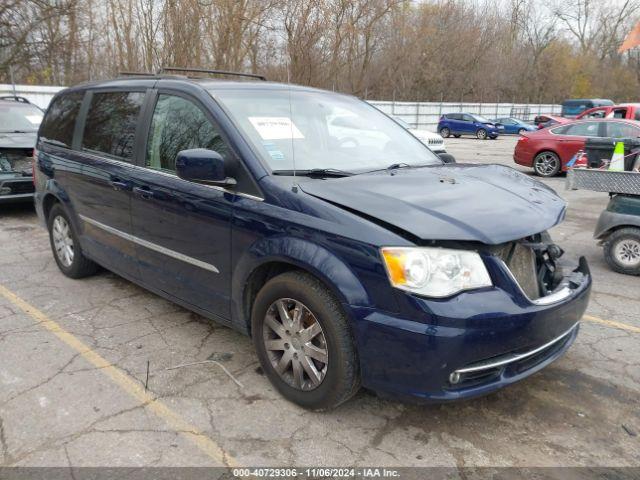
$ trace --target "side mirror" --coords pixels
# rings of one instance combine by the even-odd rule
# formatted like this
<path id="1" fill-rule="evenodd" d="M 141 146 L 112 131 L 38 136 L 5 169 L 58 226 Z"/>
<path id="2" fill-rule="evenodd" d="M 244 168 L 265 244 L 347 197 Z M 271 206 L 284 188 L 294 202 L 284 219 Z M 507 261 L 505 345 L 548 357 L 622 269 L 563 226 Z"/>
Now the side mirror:
<path id="1" fill-rule="evenodd" d="M 225 175 L 225 167 L 223 157 L 216 151 L 204 149 L 190 149 L 178 152 L 175 163 L 176 168 L 176 172 L 179 178 L 193 182 L 226 187 L 232 187 L 236 185 L 236 180 Z"/>
<path id="2" fill-rule="evenodd" d="M 456 160 L 454 156 L 448 153 L 442 152 L 444 153 L 439 153 L 437 154 L 440 159 L 446 164 L 452 164 L 456 163 Z"/>

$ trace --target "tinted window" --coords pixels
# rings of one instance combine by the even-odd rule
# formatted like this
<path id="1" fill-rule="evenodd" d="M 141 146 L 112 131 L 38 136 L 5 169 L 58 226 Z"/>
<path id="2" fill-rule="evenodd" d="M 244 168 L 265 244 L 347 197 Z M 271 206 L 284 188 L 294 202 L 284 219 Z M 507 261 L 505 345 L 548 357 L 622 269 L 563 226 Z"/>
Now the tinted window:
<path id="1" fill-rule="evenodd" d="M 564 133 L 565 135 L 580 136 L 585 136 L 594 137 L 598 136 L 599 126 L 601 124 L 594 122 L 585 122 L 576 124 L 568 125 Z"/>
<path id="2" fill-rule="evenodd" d="M 48 142 L 53 143 L 70 148 L 72 144 L 75 122 L 84 96 L 84 92 L 74 92 L 72 93 L 64 94 L 55 99 L 48 109 L 39 132 L 40 138 Z"/>
<path id="3" fill-rule="evenodd" d="M 132 160 L 136 128 L 138 118 L 145 94 L 141 92 L 109 92 L 107 93 L 94 93 L 86 120 L 82 145 L 84 149 L 100 152 L 125 160 Z"/>
<path id="4" fill-rule="evenodd" d="M 176 155 L 182 150 L 198 148 L 202 148 L 216 151 L 226 158 L 229 153 L 229 149 L 218 131 L 206 117 L 200 108 L 188 100 L 175 96 L 161 94 L 158 98 L 152 120 L 147 147 L 146 166 L 160 170 L 174 172 Z"/>
<path id="5" fill-rule="evenodd" d="M 619 118 L 624 119 L 626 116 L 627 110 L 625 109 L 618 109 L 614 110 L 610 116 L 610 117 L 615 118 Z"/>
<path id="6" fill-rule="evenodd" d="M 634 138 L 640 136 L 640 129 L 632 125 L 620 122 L 607 122 L 607 136 L 617 138 Z"/>
<path id="7" fill-rule="evenodd" d="M 461 120 L 462 116 L 461 114 L 448 114 L 444 116 L 451 120 Z"/>
<path id="8" fill-rule="evenodd" d="M 472 122 L 474 121 L 473 117 L 467 114 L 463 114 L 461 119 L 464 121 Z"/>

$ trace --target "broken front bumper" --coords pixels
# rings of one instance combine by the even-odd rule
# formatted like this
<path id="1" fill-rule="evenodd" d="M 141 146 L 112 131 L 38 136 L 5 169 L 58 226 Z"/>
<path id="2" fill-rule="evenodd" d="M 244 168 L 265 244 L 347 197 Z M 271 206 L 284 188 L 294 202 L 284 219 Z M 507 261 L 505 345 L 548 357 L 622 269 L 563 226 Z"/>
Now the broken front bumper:
<path id="1" fill-rule="evenodd" d="M 579 322 L 587 307 L 591 286 L 591 277 L 586 261 L 582 258 L 574 268 L 568 270 L 560 285 L 549 295 L 531 301 L 513 279 L 502 261 L 494 257 L 485 259 L 495 281 L 495 287 L 462 293 L 447 300 L 431 300 L 408 295 L 407 302 L 413 309 L 413 315 L 401 315 L 360 307 L 349 307 L 354 321 L 364 386 L 380 392 L 427 401 L 446 401 L 483 395 L 520 380 L 540 370 L 563 354 L 577 337 Z"/>

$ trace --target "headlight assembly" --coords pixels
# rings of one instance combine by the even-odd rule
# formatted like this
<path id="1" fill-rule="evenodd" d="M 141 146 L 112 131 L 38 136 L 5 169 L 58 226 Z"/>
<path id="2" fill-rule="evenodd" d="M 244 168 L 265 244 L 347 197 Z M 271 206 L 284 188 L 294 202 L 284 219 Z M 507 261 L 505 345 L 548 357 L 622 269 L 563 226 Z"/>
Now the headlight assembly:
<path id="1" fill-rule="evenodd" d="M 392 286 L 420 295 L 432 297 L 446 297 L 462 291 L 484 287 L 492 286 L 492 282 L 484 264 L 478 253 L 472 251 L 427 247 L 383 247 L 381 251 L 388 276 Z"/>

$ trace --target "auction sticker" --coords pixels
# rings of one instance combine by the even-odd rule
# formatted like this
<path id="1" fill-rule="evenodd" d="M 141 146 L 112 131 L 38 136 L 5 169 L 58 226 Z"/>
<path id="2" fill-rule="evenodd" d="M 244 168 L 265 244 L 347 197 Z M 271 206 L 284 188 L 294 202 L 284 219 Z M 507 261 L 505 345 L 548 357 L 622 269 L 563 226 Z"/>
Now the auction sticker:
<path id="1" fill-rule="evenodd" d="M 274 140 L 297 139 L 305 138 L 289 117 L 250 117 L 248 118 L 263 140 Z"/>

